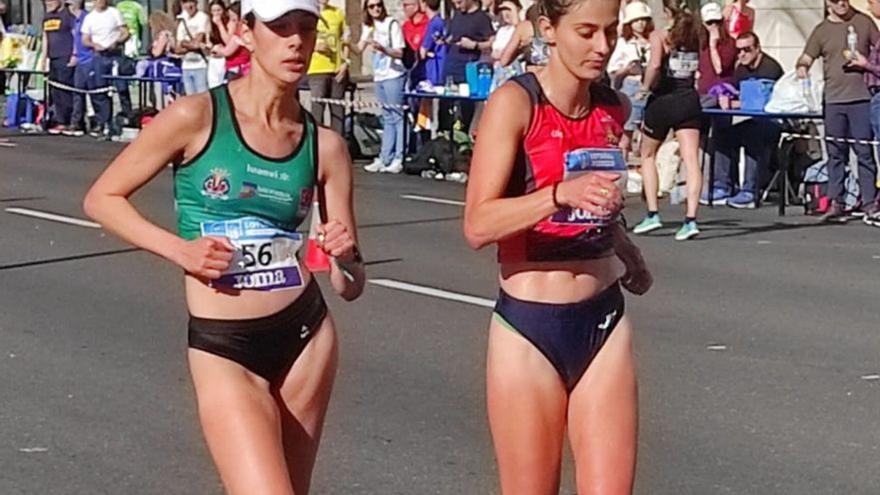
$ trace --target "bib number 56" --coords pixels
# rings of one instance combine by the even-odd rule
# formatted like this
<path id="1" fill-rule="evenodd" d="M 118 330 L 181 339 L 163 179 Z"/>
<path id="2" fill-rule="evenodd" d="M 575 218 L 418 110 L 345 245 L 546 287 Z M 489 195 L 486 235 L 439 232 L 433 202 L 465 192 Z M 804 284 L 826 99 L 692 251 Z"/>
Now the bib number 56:
<path id="1" fill-rule="evenodd" d="M 271 264 L 273 259 L 272 254 L 272 245 L 270 241 L 269 243 L 259 244 L 242 244 L 241 246 L 242 254 L 244 258 L 244 268 L 249 268 L 257 266 L 267 266 Z"/>

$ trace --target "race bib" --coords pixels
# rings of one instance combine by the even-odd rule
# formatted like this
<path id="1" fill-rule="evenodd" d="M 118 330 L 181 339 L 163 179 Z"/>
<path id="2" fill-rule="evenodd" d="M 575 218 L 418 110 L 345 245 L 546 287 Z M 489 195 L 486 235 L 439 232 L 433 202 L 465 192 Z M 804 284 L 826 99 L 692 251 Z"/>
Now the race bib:
<path id="1" fill-rule="evenodd" d="M 202 236 L 227 237 L 236 248 L 229 268 L 221 274 L 220 278 L 212 281 L 211 286 L 239 290 L 254 290 L 269 291 L 291 289 L 303 286 L 302 274 L 297 258 L 297 253 L 303 242 L 302 235 L 277 228 L 267 222 L 254 217 L 246 217 L 239 219 L 215 222 L 205 222 L 201 224 Z"/>
<path id="2" fill-rule="evenodd" d="M 564 158 L 565 167 L 563 180 L 569 180 L 587 173 L 601 171 L 618 173 L 622 176 L 617 182 L 619 188 L 621 183 L 625 184 L 626 180 L 627 166 L 621 150 L 617 148 L 583 148 L 567 152 Z M 597 216 L 585 210 L 565 207 L 559 210 L 551 216 L 550 221 L 555 224 L 566 225 L 587 225 L 604 226 L 612 222 L 613 218 L 609 216 Z"/>
<path id="3" fill-rule="evenodd" d="M 695 52 L 683 52 L 675 51 L 670 54 L 668 60 L 668 75 L 673 78 L 680 79 L 689 79 L 699 70 L 699 53 Z"/>

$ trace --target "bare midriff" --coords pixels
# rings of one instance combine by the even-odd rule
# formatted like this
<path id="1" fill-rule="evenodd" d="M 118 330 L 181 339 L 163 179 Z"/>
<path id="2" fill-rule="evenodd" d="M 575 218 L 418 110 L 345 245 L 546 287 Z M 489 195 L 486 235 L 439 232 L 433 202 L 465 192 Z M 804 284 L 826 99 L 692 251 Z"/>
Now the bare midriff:
<path id="1" fill-rule="evenodd" d="M 185 275 L 185 287 L 188 310 L 191 315 L 201 318 L 228 320 L 260 318 L 274 314 L 287 307 L 297 299 L 311 280 L 312 275 L 302 266 L 303 287 L 284 290 L 272 291 L 243 290 L 225 292 L 209 286 L 200 280 L 190 275 Z"/>
<path id="2" fill-rule="evenodd" d="M 573 261 L 503 263 L 500 268 L 500 285 L 505 292 L 514 298 L 529 301 L 549 303 L 569 303 L 587 300 L 599 294 L 619 279 L 625 271 L 622 264 L 615 255 L 597 259 Z"/>

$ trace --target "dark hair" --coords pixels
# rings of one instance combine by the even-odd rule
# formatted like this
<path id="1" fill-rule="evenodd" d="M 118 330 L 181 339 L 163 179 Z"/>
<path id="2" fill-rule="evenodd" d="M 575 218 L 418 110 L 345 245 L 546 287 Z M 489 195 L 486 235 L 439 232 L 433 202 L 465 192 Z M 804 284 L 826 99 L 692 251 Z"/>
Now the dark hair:
<path id="1" fill-rule="evenodd" d="M 213 18 L 211 21 L 211 30 L 209 39 L 212 44 L 223 44 L 223 40 L 218 27 L 213 21 Z M 221 19 L 221 21 L 225 26 L 228 22 L 228 17 L 226 13 L 227 7 L 223 0 L 212 0 L 209 5 L 209 14 L 211 7 L 218 5 L 223 9 L 223 13 Z"/>
<path id="2" fill-rule="evenodd" d="M 529 7 L 528 7 L 525 13 L 525 20 L 530 21 L 533 25 L 537 25 L 538 19 L 541 14 L 537 4 L 533 4 Z"/>
<path id="3" fill-rule="evenodd" d="M 374 23 L 374 19 L 370 14 L 368 9 L 368 5 L 371 0 L 364 0 L 363 4 L 362 9 L 365 15 L 364 18 L 364 24 L 369 27 L 372 27 Z M 388 16 L 386 7 L 383 0 L 379 0 L 381 7 L 382 13 L 378 20 L 384 20 Z"/>
<path id="4" fill-rule="evenodd" d="M 240 1 L 234 0 L 228 6 L 228 11 L 231 11 L 235 13 L 240 20 L 241 16 L 241 5 Z"/>
<path id="5" fill-rule="evenodd" d="M 699 51 L 701 44 L 700 40 L 701 30 L 700 32 L 701 25 L 696 17 L 687 6 L 679 3 L 678 0 L 663 0 L 664 8 L 668 10 L 672 13 L 673 23 L 667 34 L 667 41 L 671 48 L 691 52 Z"/>
<path id="6" fill-rule="evenodd" d="M 494 5 L 494 14 L 499 16 L 501 9 L 502 11 L 501 4 L 504 3 L 512 3 L 518 10 L 522 10 L 522 6 L 519 0 L 501 0 Z"/>
<path id="7" fill-rule="evenodd" d="M 538 6 L 538 15 L 541 16 L 547 17 L 554 26 L 558 24 L 559 19 L 567 13 L 577 3 L 584 0 L 539 0 L 534 4 Z"/>
<path id="8" fill-rule="evenodd" d="M 635 22 L 642 19 L 637 19 L 629 23 L 623 25 L 621 29 L 621 35 L 623 39 L 628 41 L 633 38 L 635 34 L 631 26 L 632 22 Z M 643 35 L 646 38 L 648 38 L 655 28 L 655 26 L 652 17 L 645 18 L 647 22 Z"/>
<path id="9" fill-rule="evenodd" d="M 759 38 L 756 33 L 752 31 L 748 31 L 740 34 L 736 39 L 737 41 L 742 40 L 748 39 L 752 39 L 755 46 L 760 47 L 761 46 Z"/>
<path id="10" fill-rule="evenodd" d="M 441 1 L 439 0 L 423 0 L 426 6 L 432 10 L 433 11 L 439 11 L 441 5 Z"/>

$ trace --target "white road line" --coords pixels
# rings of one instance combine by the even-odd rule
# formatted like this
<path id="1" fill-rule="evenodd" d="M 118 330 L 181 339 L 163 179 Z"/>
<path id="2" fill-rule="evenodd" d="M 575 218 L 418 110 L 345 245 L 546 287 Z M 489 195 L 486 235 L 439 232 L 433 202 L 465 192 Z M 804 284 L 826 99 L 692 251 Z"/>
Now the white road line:
<path id="1" fill-rule="evenodd" d="M 88 228 L 100 229 L 101 225 L 97 223 L 72 217 L 65 216 L 47 212 L 23 208 L 12 207 L 4 209 L 6 212 L 36 218 Z"/>
<path id="2" fill-rule="evenodd" d="M 458 206 L 463 206 L 466 204 L 461 201 L 425 196 L 406 194 L 401 196 L 401 198 L 410 200 L 426 202 L 442 204 Z"/>
<path id="3" fill-rule="evenodd" d="M 417 285 L 390 279 L 370 279 L 369 283 L 388 288 L 449 300 L 489 308 L 494 308 L 495 302 L 491 300 L 470 295 L 462 294 L 435 288 Z"/>

